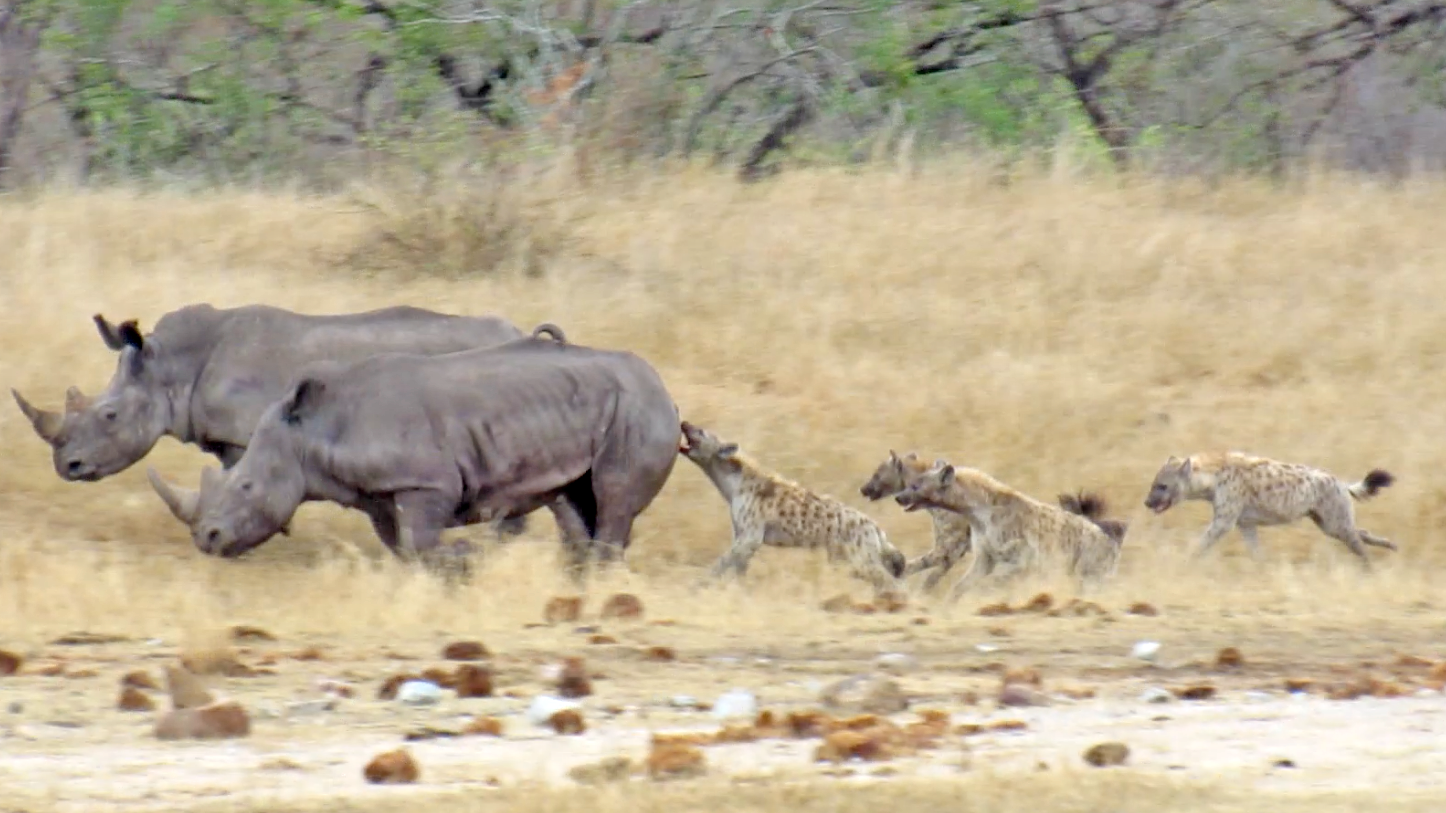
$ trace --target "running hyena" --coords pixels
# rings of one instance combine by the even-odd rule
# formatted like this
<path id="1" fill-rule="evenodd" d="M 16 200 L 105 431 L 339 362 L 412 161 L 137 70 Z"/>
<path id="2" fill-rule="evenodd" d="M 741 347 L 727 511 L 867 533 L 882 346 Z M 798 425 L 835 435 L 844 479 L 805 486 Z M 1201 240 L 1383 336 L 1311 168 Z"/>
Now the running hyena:
<path id="1" fill-rule="evenodd" d="M 949 599 L 955 600 L 981 577 L 1014 575 L 1037 568 L 1046 559 L 1063 559 L 1067 571 L 1083 581 L 1096 581 L 1114 573 L 1122 544 L 1093 521 L 1083 515 L 1031 498 L 976 469 L 957 467 L 941 460 L 894 497 L 908 512 L 925 508 L 942 508 L 964 515 L 970 523 L 977 554 L 969 570 L 951 589 Z M 1103 504 L 1096 498 L 1086 495 L 1095 507 Z"/>
<path id="2" fill-rule="evenodd" d="M 908 563 L 903 570 L 903 577 L 932 569 L 922 585 L 925 590 L 931 590 L 971 549 L 971 528 L 965 516 L 943 508 L 928 508 L 933 527 L 933 546 L 931 550 Z M 906 488 L 913 480 L 927 472 L 931 466 L 912 451 L 901 458 L 891 449 L 888 459 L 880 464 L 869 480 L 861 489 L 861 495 L 872 501 L 894 496 Z"/>
<path id="3" fill-rule="evenodd" d="M 1349 484 L 1325 470 L 1232 451 L 1179 458 L 1172 455 L 1157 472 L 1144 505 L 1158 515 L 1184 500 L 1204 500 L 1212 503 L 1213 518 L 1203 535 L 1194 556 L 1203 554 L 1233 528 L 1238 528 L 1252 557 L 1260 556 L 1257 527 L 1287 524 L 1308 516 L 1325 534 L 1344 543 L 1369 571 L 1371 564 L 1362 544 L 1397 550 L 1396 544 L 1356 527 L 1352 499 L 1366 501 L 1396 481 L 1393 475 L 1383 469 L 1372 469 L 1359 483 Z"/>
<path id="4" fill-rule="evenodd" d="M 679 452 L 702 469 L 729 505 L 733 528 L 732 545 L 709 572 L 714 578 L 731 569 L 743 577 L 752 556 L 764 545 L 781 547 L 824 548 L 830 561 L 847 561 L 854 575 L 872 583 L 878 591 L 896 587 L 906 563 L 904 555 L 891 544 L 883 530 L 867 515 L 830 497 L 814 493 L 800 485 L 763 469 L 740 451 L 736 443 L 727 442 L 704 429 L 683 420 L 680 426 L 685 440 Z"/>

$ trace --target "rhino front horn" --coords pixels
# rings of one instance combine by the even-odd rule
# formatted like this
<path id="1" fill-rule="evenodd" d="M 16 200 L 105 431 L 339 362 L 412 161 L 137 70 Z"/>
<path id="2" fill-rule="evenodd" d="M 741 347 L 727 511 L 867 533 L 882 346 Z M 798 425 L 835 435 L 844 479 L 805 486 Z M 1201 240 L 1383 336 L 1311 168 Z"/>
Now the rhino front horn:
<path id="1" fill-rule="evenodd" d="M 48 443 L 53 443 L 61 429 L 64 418 L 62 414 L 36 408 L 32 405 L 16 390 L 12 388 L 12 394 L 21 411 L 31 423 L 37 435 Z"/>
<path id="2" fill-rule="evenodd" d="M 151 467 L 147 467 L 147 476 L 153 488 L 166 504 L 175 517 L 189 526 L 195 521 L 200 492 L 171 486 Z"/>

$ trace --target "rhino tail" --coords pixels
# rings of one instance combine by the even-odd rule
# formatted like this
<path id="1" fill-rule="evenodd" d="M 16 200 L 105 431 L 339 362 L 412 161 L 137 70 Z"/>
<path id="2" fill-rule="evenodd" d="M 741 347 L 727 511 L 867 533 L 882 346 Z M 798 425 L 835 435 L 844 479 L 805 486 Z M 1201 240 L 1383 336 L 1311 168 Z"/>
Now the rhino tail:
<path id="1" fill-rule="evenodd" d="M 564 331 L 558 326 L 549 322 L 545 322 L 536 326 L 531 334 L 531 338 L 537 339 L 547 336 L 559 343 L 566 344 L 567 340 Z"/>

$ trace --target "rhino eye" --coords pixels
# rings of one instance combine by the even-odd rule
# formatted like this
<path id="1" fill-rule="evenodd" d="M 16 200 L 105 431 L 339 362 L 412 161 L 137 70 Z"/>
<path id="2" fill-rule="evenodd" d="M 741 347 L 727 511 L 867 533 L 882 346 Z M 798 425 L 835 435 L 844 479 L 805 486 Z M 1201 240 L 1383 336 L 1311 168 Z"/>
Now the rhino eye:
<path id="1" fill-rule="evenodd" d="M 112 422 L 116 420 L 117 416 L 116 410 L 111 409 L 107 409 L 103 414 L 104 420 Z"/>
<path id="2" fill-rule="evenodd" d="M 248 493 L 252 492 L 253 485 L 251 481 L 246 481 L 242 483 L 240 487 L 243 492 Z"/>

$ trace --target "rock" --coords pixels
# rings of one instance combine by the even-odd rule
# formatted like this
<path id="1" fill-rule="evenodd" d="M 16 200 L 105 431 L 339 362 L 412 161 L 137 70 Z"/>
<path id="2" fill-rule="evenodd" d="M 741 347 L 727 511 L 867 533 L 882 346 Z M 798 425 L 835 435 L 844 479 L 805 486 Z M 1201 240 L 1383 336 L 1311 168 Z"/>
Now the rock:
<path id="1" fill-rule="evenodd" d="M 224 701 L 200 707 L 175 708 L 161 716 L 154 727 L 154 735 L 161 740 L 202 739 L 222 739 L 246 737 L 250 732 L 250 721 L 245 709 L 234 701 Z"/>
<path id="2" fill-rule="evenodd" d="M 23 663 L 23 658 L 15 653 L 4 650 L 0 650 L 0 676 L 8 676 L 16 674 L 20 669 Z"/>
<path id="3" fill-rule="evenodd" d="M 1028 602 L 1019 609 L 1023 612 L 1045 613 L 1052 609 L 1054 605 L 1054 598 L 1050 593 L 1044 592 L 1036 595 Z"/>
<path id="4" fill-rule="evenodd" d="M 592 645 L 604 645 L 617 644 L 618 640 L 611 636 L 603 634 L 594 634 L 589 637 L 588 643 Z"/>
<path id="5" fill-rule="evenodd" d="M 378 689 L 377 698 L 381 700 L 391 700 L 396 698 L 400 686 L 409 681 L 417 679 L 417 675 L 409 673 L 399 673 L 393 675 L 386 679 Z"/>
<path id="6" fill-rule="evenodd" d="M 982 606 L 977 612 L 978 615 L 988 617 L 994 617 L 1014 614 L 1014 609 L 1007 603 L 1003 602 Z"/>
<path id="7" fill-rule="evenodd" d="M 441 698 L 441 689 L 436 684 L 426 680 L 407 680 L 398 688 L 396 697 L 400 702 L 410 705 L 430 705 L 439 702 Z"/>
<path id="8" fill-rule="evenodd" d="M 586 670 L 584 660 L 579 657 L 568 657 L 563 660 L 557 680 L 557 688 L 560 696 L 566 698 L 576 698 L 592 695 L 592 687 L 591 680 Z"/>
<path id="9" fill-rule="evenodd" d="M 586 732 L 586 725 L 579 709 L 564 709 L 556 712 L 548 718 L 548 724 L 558 735 L 576 735 Z"/>
<path id="10" fill-rule="evenodd" d="M 874 664 L 879 670 L 893 674 L 902 674 L 916 669 L 918 665 L 917 661 L 913 656 L 903 653 L 885 653 L 875 658 Z"/>
<path id="11" fill-rule="evenodd" d="M 680 743 L 665 743 L 661 744 L 654 742 L 646 761 L 646 770 L 649 777 L 656 781 L 697 777 L 704 775 L 707 771 L 705 757 L 701 749 L 691 745 Z"/>
<path id="12" fill-rule="evenodd" d="M 135 670 L 125 674 L 120 680 L 122 687 L 129 687 L 140 689 L 158 691 L 160 687 L 146 670 Z"/>
<path id="13" fill-rule="evenodd" d="M 1008 668 L 1002 677 L 1001 686 L 1005 686 L 1015 684 L 1031 686 L 1038 688 L 1042 688 L 1042 679 L 1037 669 L 1030 667 Z"/>
<path id="14" fill-rule="evenodd" d="M 824 689 L 821 695 L 821 702 L 827 707 L 855 712 L 886 715 L 908 709 L 908 699 L 896 681 L 886 677 L 867 675 L 857 675 L 839 681 Z"/>
<path id="15" fill-rule="evenodd" d="M 1149 687 L 1141 694 L 1140 698 L 1141 702 L 1158 704 L 1167 703 L 1174 699 L 1174 694 L 1168 690 L 1158 687 Z"/>
<path id="16" fill-rule="evenodd" d="M 845 729 L 828 733 L 823 742 L 815 751 L 814 761 L 843 762 L 853 759 L 859 759 L 867 761 L 879 761 L 891 758 L 887 745 L 883 738 L 872 732 Z"/>
<path id="17" fill-rule="evenodd" d="M 1004 707 L 1041 706 L 1049 705 L 1049 698 L 1042 692 L 1022 683 L 1008 683 L 1001 687 L 997 700 L 998 705 Z"/>
<path id="18" fill-rule="evenodd" d="M 198 676 L 181 666 L 167 665 L 165 669 L 167 690 L 170 696 L 173 709 L 184 709 L 208 706 L 216 702 L 216 698 L 207 690 Z"/>
<path id="19" fill-rule="evenodd" d="M 1215 667 L 1219 670 L 1234 670 L 1243 667 L 1244 663 L 1243 657 L 1239 649 L 1232 647 L 1225 647 L 1218 651 L 1215 660 Z"/>
<path id="20" fill-rule="evenodd" d="M 419 767 L 410 752 L 404 748 L 398 748 L 375 756 L 365 767 L 363 773 L 366 780 L 374 784 L 407 784 L 414 783 L 419 779 L 420 773 Z"/>
<path id="21" fill-rule="evenodd" d="M 435 684 L 440 688 L 445 688 L 450 689 L 455 687 L 455 673 L 436 667 L 430 667 L 422 671 L 420 678 Z"/>
<path id="22" fill-rule="evenodd" d="M 453 679 L 453 687 L 458 698 L 490 697 L 493 693 L 493 683 L 491 671 L 485 667 L 472 664 L 462 664 L 458 669 Z"/>
<path id="23" fill-rule="evenodd" d="M 579 784 L 593 785 L 621 781 L 628 779 L 633 769 L 632 761 L 628 758 L 620 755 L 603 759 L 597 762 L 573 767 L 568 772 L 568 777 Z"/>
<path id="24" fill-rule="evenodd" d="M 495 717 L 479 717 L 471 720 L 462 730 L 462 734 L 502 737 L 504 733 L 503 722 Z"/>
<path id="25" fill-rule="evenodd" d="M 485 646 L 479 641 L 468 640 L 449 643 L 442 649 L 442 657 L 447 660 L 462 661 L 473 661 L 488 657 L 489 653 Z"/>
<path id="26" fill-rule="evenodd" d="M 156 706 L 155 702 L 147 695 L 140 690 L 132 686 L 123 686 L 117 702 L 117 708 L 122 711 L 153 711 Z"/>
<path id="27" fill-rule="evenodd" d="M 317 681 L 317 687 L 319 691 L 332 696 L 340 698 L 352 698 L 355 694 L 355 690 L 352 685 L 343 681 L 332 679 L 322 679 Z"/>
<path id="28" fill-rule="evenodd" d="M 755 695 L 748 690 L 736 688 L 719 696 L 712 706 L 711 713 L 713 717 L 722 720 L 734 718 L 754 718 L 758 713 L 758 705 Z"/>
<path id="29" fill-rule="evenodd" d="M 1156 616 L 1159 614 L 1157 609 L 1152 605 L 1146 602 L 1135 602 L 1126 610 L 1126 614 L 1150 617 Z"/>
<path id="30" fill-rule="evenodd" d="M 1182 700 L 1204 700 L 1212 698 L 1216 695 L 1216 687 L 1208 684 L 1197 684 L 1174 690 L 1174 694 Z"/>
<path id="31" fill-rule="evenodd" d="M 1083 753 L 1083 758 L 1086 763 L 1095 767 L 1105 767 L 1123 765 L 1129 757 L 1129 747 L 1122 742 L 1104 742 L 1092 746 Z"/>
<path id="32" fill-rule="evenodd" d="M 675 695 L 669 699 L 669 705 L 675 708 L 689 709 L 693 709 L 697 707 L 697 700 L 693 697 L 689 695 Z"/>
<path id="33" fill-rule="evenodd" d="M 290 654 L 291 659 L 299 661 L 318 661 L 326 659 L 324 654 L 317 646 L 310 646 Z"/>
<path id="34" fill-rule="evenodd" d="M 1154 662 L 1161 646 L 1160 643 L 1153 641 L 1140 641 L 1135 644 L 1131 651 L 1131 657 L 1148 662 Z"/>
<path id="35" fill-rule="evenodd" d="M 631 619 L 643 617 L 643 604 L 637 596 L 627 593 L 618 593 L 609 597 L 604 603 L 600 611 L 600 617 L 604 619 L 616 618 L 621 619 Z"/>
<path id="36" fill-rule="evenodd" d="M 538 695 L 533 700 L 526 712 L 527 720 L 537 726 L 546 726 L 553 715 L 559 711 L 580 708 L 580 704 L 548 695 Z"/>
<path id="37" fill-rule="evenodd" d="M 100 645 L 125 642 L 132 640 L 130 637 L 121 635 L 80 631 L 63 635 L 51 641 L 53 645 L 75 646 L 86 645 Z"/>
<path id="38" fill-rule="evenodd" d="M 328 712 L 334 710 L 337 706 L 337 700 L 333 698 L 326 698 L 292 702 L 286 705 L 285 714 L 288 717 L 306 716 Z"/>
<path id="39" fill-rule="evenodd" d="M 239 660 L 229 647 L 222 647 L 187 653 L 181 657 L 180 662 L 184 669 L 196 675 L 209 675 L 218 674 L 230 677 L 244 677 L 253 675 L 253 671 Z"/>
<path id="40" fill-rule="evenodd" d="M 1314 685 L 1315 681 L 1309 678 L 1289 678 L 1285 680 L 1284 686 L 1286 691 L 1293 694 L 1309 692 Z"/>
<path id="41" fill-rule="evenodd" d="M 986 654 L 998 651 L 1000 647 L 992 644 L 984 643 L 975 644 L 975 649 L 980 652 Z"/>
<path id="42" fill-rule="evenodd" d="M 262 641 L 277 641 L 276 637 L 267 631 L 259 627 L 248 625 L 236 625 L 231 627 L 230 634 L 232 639 L 239 641 L 245 640 Z"/>
<path id="43" fill-rule="evenodd" d="M 573 622 L 580 618 L 582 607 L 582 598 L 578 596 L 557 596 L 549 600 L 544 609 L 544 620 L 549 624 Z"/>
<path id="44" fill-rule="evenodd" d="M 676 654 L 672 648 L 663 646 L 652 646 L 643 651 L 643 655 L 646 660 L 658 662 L 670 662 L 676 660 Z"/>

